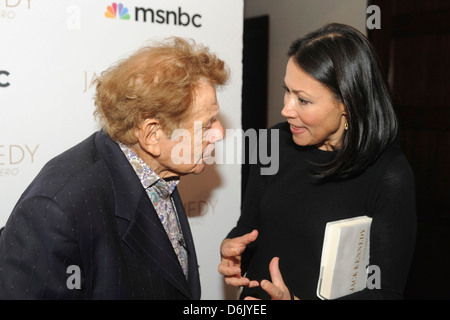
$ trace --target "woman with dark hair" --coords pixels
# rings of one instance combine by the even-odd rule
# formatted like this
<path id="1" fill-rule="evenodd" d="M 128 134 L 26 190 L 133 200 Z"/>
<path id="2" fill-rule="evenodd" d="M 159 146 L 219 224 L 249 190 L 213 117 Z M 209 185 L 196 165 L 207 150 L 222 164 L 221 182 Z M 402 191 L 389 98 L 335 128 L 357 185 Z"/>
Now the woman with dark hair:
<path id="1" fill-rule="evenodd" d="M 367 38 L 352 27 L 339 24 L 329 24 L 292 44 L 288 52 L 289 58 L 283 85 L 285 89 L 283 116 L 288 120 L 270 129 L 279 131 L 279 171 L 274 175 L 259 175 L 261 165 L 252 165 L 240 219 L 221 245 L 222 260 L 218 268 L 228 285 L 243 286 L 242 297 L 282 299 L 315 299 L 325 227 L 327 222 L 365 215 L 372 217 L 369 264 L 379 267 L 381 285 L 373 289 L 368 288 L 341 299 L 398 299 L 402 297 L 414 249 L 416 230 L 414 179 L 410 166 L 401 151 L 397 139 L 398 127 L 388 88 L 381 74 L 377 58 Z"/>

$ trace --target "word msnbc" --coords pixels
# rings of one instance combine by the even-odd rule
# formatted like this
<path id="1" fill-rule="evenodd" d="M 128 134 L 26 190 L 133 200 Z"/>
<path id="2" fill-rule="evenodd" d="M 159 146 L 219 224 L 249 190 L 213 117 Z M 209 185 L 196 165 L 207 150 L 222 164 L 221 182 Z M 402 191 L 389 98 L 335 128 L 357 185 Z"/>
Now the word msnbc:
<path id="1" fill-rule="evenodd" d="M 145 22 L 147 22 L 147 19 L 153 23 L 166 24 L 171 24 L 185 26 L 192 24 L 193 26 L 198 28 L 202 26 L 200 20 L 202 15 L 196 14 L 192 15 L 188 13 L 182 11 L 182 7 L 178 7 L 177 11 L 160 10 L 156 10 L 149 8 L 135 7 L 135 20 L 139 22 L 141 18 Z"/>
<path id="2" fill-rule="evenodd" d="M 201 22 L 202 16 L 197 13 L 192 14 L 185 11 L 180 7 L 175 10 L 168 10 L 138 7 L 134 7 L 135 17 L 135 21 L 149 22 L 154 23 L 181 26 L 187 26 L 191 25 L 197 28 L 203 27 Z M 104 15 L 108 18 L 118 18 L 122 20 L 130 20 L 129 10 L 121 3 L 113 3 L 112 5 L 107 7 L 107 11 Z"/>

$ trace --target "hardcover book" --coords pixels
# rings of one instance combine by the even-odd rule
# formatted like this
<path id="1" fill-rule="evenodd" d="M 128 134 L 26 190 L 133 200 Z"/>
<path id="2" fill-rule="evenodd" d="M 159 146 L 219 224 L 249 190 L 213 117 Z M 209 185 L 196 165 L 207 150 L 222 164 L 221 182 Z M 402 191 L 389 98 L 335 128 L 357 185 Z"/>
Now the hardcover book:
<path id="1" fill-rule="evenodd" d="M 329 222 L 326 224 L 321 259 L 320 274 L 317 289 L 317 296 L 321 299 L 334 299 L 360 291 L 366 287 L 367 275 L 366 269 L 369 263 L 370 235 L 370 230 L 372 218 L 365 216 L 358 217 Z"/>

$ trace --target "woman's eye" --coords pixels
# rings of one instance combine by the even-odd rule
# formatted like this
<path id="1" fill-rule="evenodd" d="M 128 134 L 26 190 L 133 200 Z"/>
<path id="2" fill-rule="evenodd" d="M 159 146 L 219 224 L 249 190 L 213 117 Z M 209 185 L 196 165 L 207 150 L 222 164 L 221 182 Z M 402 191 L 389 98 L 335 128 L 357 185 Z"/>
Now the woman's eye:
<path id="1" fill-rule="evenodd" d="M 304 105 L 310 102 L 308 101 L 307 101 L 299 97 L 298 99 L 302 105 Z"/>

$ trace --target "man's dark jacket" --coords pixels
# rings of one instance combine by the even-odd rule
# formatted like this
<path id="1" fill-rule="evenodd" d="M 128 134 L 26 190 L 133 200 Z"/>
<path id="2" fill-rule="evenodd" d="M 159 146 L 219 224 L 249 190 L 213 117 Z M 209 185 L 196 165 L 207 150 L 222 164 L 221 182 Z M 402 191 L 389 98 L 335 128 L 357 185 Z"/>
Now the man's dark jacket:
<path id="1" fill-rule="evenodd" d="M 172 195 L 176 207 L 189 256 L 189 273 L 187 281 L 172 246 L 152 204 L 136 174 L 117 144 L 100 131 L 48 162 L 18 201 L 0 237 L 0 299 L 200 299 L 200 287 L 197 260 L 189 224 L 177 189 Z"/>

